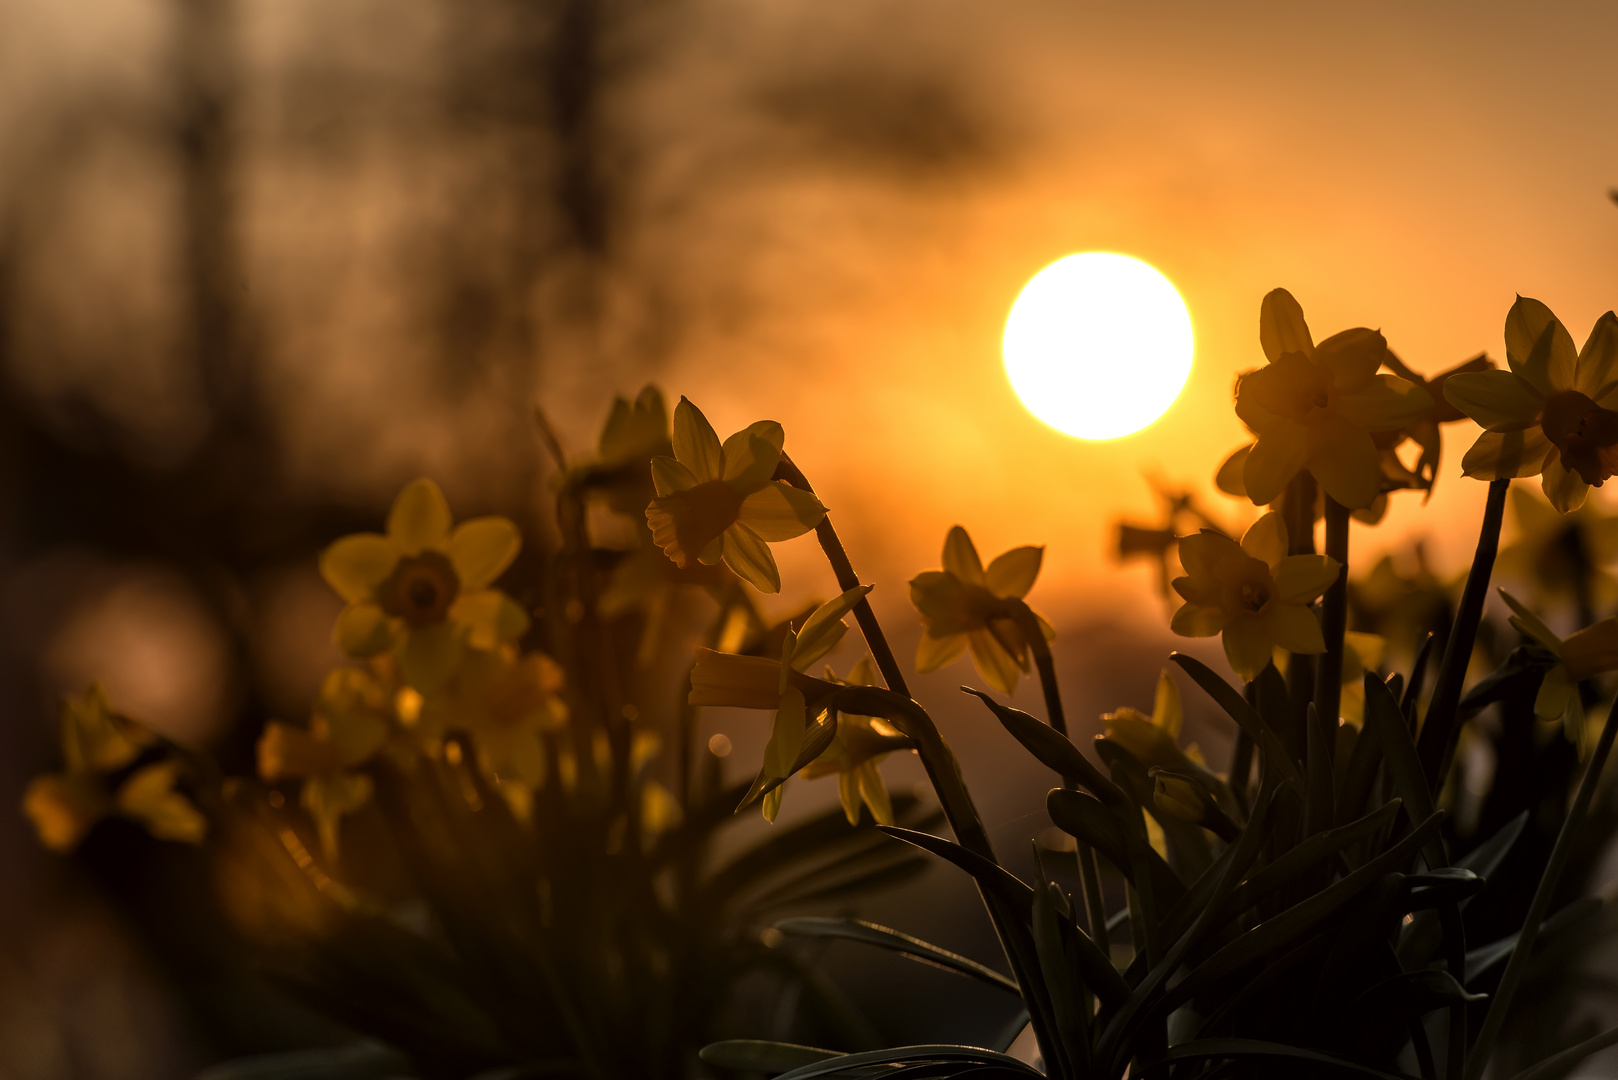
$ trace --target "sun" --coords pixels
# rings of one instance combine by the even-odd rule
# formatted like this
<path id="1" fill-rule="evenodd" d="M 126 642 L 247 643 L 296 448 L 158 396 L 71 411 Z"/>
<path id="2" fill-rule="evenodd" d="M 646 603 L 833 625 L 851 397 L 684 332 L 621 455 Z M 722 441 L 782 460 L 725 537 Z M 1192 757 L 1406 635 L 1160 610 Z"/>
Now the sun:
<path id="1" fill-rule="evenodd" d="M 1088 440 L 1109 440 L 1139 431 L 1160 417 L 1180 394 L 1191 369 L 1194 347 L 1190 314 L 1172 283 L 1149 264 L 1127 255 L 1105 252 L 1088 252 L 1067 256 L 1039 271 L 1022 290 L 1008 317 L 1003 342 L 1005 367 L 1013 387 L 1024 405 L 1044 422 L 1065 433 Z"/>

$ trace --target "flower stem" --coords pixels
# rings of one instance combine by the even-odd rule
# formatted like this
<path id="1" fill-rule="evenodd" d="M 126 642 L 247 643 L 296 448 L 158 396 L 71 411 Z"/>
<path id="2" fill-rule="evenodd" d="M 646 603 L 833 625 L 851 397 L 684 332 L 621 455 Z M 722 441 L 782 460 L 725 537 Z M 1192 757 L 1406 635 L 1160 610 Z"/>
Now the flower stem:
<path id="1" fill-rule="evenodd" d="M 1039 620 L 1025 602 L 1019 599 L 1007 602 L 1013 612 L 1015 621 L 1033 653 L 1047 711 L 1047 720 L 1051 727 L 1064 736 L 1068 734 L 1064 711 L 1057 682 L 1053 658 Z"/>
<path id="2" fill-rule="evenodd" d="M 1479 1080 L 1486 1066 L 1494 1044 L 1503 1026 L 1514 995 L 1526 971 L 1532 949 L 1564 869 L 1571 855 L 1575 838 L 1586 816 L 1618 730 L 1618 703 L 1610 710 L 1597 745 L 1585 769 L 1572 804 L 1567 812 L 1500 983 L 1495 993 L 1477 1041 L 1468 1057 L 1465 1080 Z"/>
<path id="3" fill-rule="evenodd" d="M 1325 554 L 1339 563 L 1341 568 L 1338 576 L 1323 596 L 1321 610 L 1322 630 L 1326 648 L 1318 663 L 1315 681 L 1315 704 L 1325 732 L 1334 736 L 1340 712 L 1341 683 L 1347 614 L 1348 553 L 1350 510 L 1327 495 L 1325 502 Z M 1324 743 L 1329 755 L 1334 740 L 1329 737 Z"/>
<path id="4" fill-rule="evenodd" d="M 1484 515 L 1475 555 L 1434 685 L 1433 693 L 1418 740 L 1418 754 L 1429 789 L 1437 790 L 1454 730 L 1457 709 L 1467 668 L 1471 657 L 1497 551 L 1509 479 L 1498 479 L 1490 483 Z"/>

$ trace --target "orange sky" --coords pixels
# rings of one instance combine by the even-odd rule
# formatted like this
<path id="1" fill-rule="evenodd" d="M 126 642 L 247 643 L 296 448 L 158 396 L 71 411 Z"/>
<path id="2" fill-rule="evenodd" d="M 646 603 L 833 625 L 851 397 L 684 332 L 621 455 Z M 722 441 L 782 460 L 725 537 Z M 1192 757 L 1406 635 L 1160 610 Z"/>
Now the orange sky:
<path id="1" fill-rule="evenodd" d="M 1605 45 L 1618 30 L 1618 9 L 1595 4 L 1530 14 L 1501 5 L 1361 5 L 1331 13 L 1316 6 L 1157 4 L 887 4 L 860 15 L 802 10 L 744 21 L 760 65 L 799 43 L 913 34 L 920 52 L 985 90 L 1019 133 L 1019 151 L 983 174 L 934 186 L 880 184 L 808 172 L 720 190 L 683 217 L 692 260 L 727 259 L 732 281 L 745 281 L 743 314 L 717 308 L 659 375 L 668 391 L 697 399 L 723 434 L 760 416 L 783 421 L 791 451 L 820 488 L 853 551 L 894 603 L 911 573 L 936 564 L 944 531 L 964 523 L 987 556 L 1024 541 L 1048 543 L 1047 570 L 1033 597 L 1052 610 L 1135 608 L 1126 621 L 1161 620 L 1144 568 L 1120 574 L 1103 555 L 1116 517 L 1155 512 L 1143 470 L 1202 485 L 1244 434 L 1229 405 L 1233 376 L 1263 361 L 1256 342 L 1259 298 L 1278 284 L 1296 293 L 1318 338 L 1355 324 L 1379 327 L 1408 364 L 1431 373 L 1483 350 L 1501 358 L 1501 323 L 1516 291 L 1547 301 L 1581 342 L 1597 315 L 1618 302 L 1618 211 L 1606 194 L 1618 181 L 1618 118 Z M 1198 354 L 1186 391 L 1161 420 L 1141 433 L 1111 442 L 1083 443 L 1044 427 L 1018 404 L 1000 366 L 999 339 L 1007 309 L 1027 277 L 1062 254 L 1100 248 L 1145 258 L 1175 281 L 1192 313 Z M 1429 507 L 1404 495 L 1379 531 L 1357 530 L 1357 551 L 1385 548 L 1414 532 L 1432 533 L 1440 560 L 1459 564 L 1473 544 L 1483 486 L 1457 475 L 1470 432 L 1457 424 L 1449 432 L 1441 483 Z M 805 541 L 782 551 L 789 600 L 828 588 Z M 557 388 L 580 392 L 634 382 L 634 364 L 552 375 Z M 725 137 L 708 123 L 668 138 L 697 154 Z"/>

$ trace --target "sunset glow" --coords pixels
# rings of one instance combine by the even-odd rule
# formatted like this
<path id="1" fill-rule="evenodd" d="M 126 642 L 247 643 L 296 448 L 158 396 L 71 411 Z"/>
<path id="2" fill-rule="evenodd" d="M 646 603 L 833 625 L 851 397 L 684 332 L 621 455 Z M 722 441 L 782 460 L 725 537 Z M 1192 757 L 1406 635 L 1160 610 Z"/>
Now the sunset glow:
<path id="1" fill-rule="evenodd" d="M 1068 434 L 1090 440 L 1113 439 L 1139 431 L 1157 419 L 1176 399 L 1192 369 L 1193 337 L 1189 313 L 1172 283 L 1152 266 L 1127 255 L 1089 251 L 1064 258 L 1041 270 L 1022 290 L 1007 321 L 1003 347 L 1007 373 L 1020 399 L 1039 419 Z"/>

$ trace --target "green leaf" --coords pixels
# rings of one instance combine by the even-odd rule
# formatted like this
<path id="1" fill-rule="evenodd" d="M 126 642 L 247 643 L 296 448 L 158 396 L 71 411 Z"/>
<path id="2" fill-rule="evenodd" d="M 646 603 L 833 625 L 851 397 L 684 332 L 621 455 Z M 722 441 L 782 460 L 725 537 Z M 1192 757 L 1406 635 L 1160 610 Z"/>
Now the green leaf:
<path id="1" fill-rule="evenodd" d="M 1356 821 L 1308 838 L 1256 872 L 1235 891 L 1223 914 L 1228 918 L 1252 906 L 1266 896 L 1318 868 L 1321 863 L 1365 839 L 1379 834 L 1392 823 L 1402 804 L 1400 800 L 1394 799 Z"/>
<path id="2" fill-rule="evenodd" d="M 1388 771 L 1413 823 L 1426 820 L 1434 811 L 1433 795 L 1426 782 L 1417 749 L 1398 704 L 1385 684 L 1371 672 L 1364 676 L 1365 726 L 1370 728 L 1380 744 Z M 1429 865 L 1436 867 L 1447 864 L 1441 841 L 1435 836 L 1427 851 Z"/>
<path id="3" fill-rule="evenodd" d="M 1437 870 L 1409 875 L 1407 880 L 1413 891 L 1410 897 L 1410 912 L 1419 911 L 1438 907 L 1447 904 L 1461 902 L 1476 894 L 1486 883 L 1485 879 L 1464 868 L 1456 867 L 1445 867 Z"/>
<path id="4" fill-rule="evenodd" d="M 948 840 L 926 833 L 897 827 L 877 826 L 882 832 L 934 854 L 950 862 L 970 875 L 982 886 L 1010 905 L 1025 921 L 1031 917 L 1032 901 L 1032 889 L 1025 883 L 997 864 Z"/>
<path id="5" fill-rule="evenodd" d="M 1466 955 L 1465 978 L 1468 984 L 1513 953 L 1521 931 L 1468 951 Z M 1601 897 L 1589 896 L 1577 899 L 1543 921 L 1540 928 L 1541 937 L 1551 936 L 1577 925 L 1592 917 L 1604 907 Z"/>
<path id="6" fill-rule="evenodd" d="M 1054 824 L 1068 834 L 1092 846 L 1132 882 L 1136 879 L 1136 862 L 1145 867 L 1156 894 L 1167 907 L 1178 903 L 1185 894 L 1185 886 L 1161 857 L 1148 846 L 1137 845 L 1127 837 L 1116 816 L 1098 801 L 1085 793 L 1058 787 L 1047 794 L 1047 812 Z"/>
<path id="7" fill-rule="evenodd" d="M 1268 760 L 1296 785 L 1298 792 L 1306 790 L 1304 778 L 1272 729 L 1233 687 L 1210 668 L 1186 654 L 1175 652 L 1169 658 L 1180 666 L 1248 735 Z"/>
<path id="8" fill-rule="evenodd" d="M 702 1047 L 698 1056 L 703 1063 L 719 1068 L 739 1072 L 751 1072 L 772 1074 L 783 1073 L 842 1056 L 839 1052 L 795 1044 L 762 1040 L 739 1039 L 716 1042 Z"/>
<path id="9" fill-rule="evenodd" d="M 1031 921 L 1033 941 L 1057 1034 L 1071 1071 L 1083 1076 L 1090 1072 L 1089 1027 L 1080 1004 L 1083 997 L 1073 981 L 1074 969 L 1063 941 L 1063 929 L 1051 892 L 1055 888 L 1041 876 L 1034 890 Z M 1050 1069 L 1058 1074 L 1069 1070 Z"/>
<path id="10" fill-rule="evenodd" d="M 1471 870 L 1485 880 L 1491 878 L 1502 863 L 1521 834 L 1528 820 L 1529 812 L 1525 809 L 1490 837 L 1464 856 L 1453 861 L 1455 866 Z"/>
<path id="11" fill-rule="evenodd" d="M 1044 1080 L 1043 1074 L 1018 1059 L 994 1051 L 973 1047 L 954 1045 L 914 1045 L 883 1050 L 843 1055 L 804 1066 L 782 1075 L 777 1080 L 808 1080 L 877 1065 L 944 1063 L 982 1064 L 1000 1066 L 1016 1074 Z"/>
<path id="12" fill-rule="evenodd" d="M 982 964 L 891 928 L 852 918 L 798 917 L 775 922 L 775 929 L 790 936 L 818 938 L 841 938 L 891 950 L 928 964 L 965 975 L 1014 994 L 1021 994 L 1014 981 Z"/>
<path id="13" fill-rule="evenodd" d="M 962 685 L 962 690 L 979 698 L 1013 737 L 1038 760 L 1063 777 L 1077 780 L 1098 797 L 1115 806 L 1124 806 L 1127 801 L 1121 791 L 1064 735 L 1029 714 L 999 703 L 980 691 Z"/>
<path id="14" fill-rule="evenodd" d="M 1430 968 L 1417 971 L 1403 972 L 1375 984 L 1364 992 L 1349 1005 L 1349 1010 L 1358 1016 L 1386 1018 L 1401 1022 L 1416 1020 L 1430 1012 L 1459 1003 L 1470 1003 L 1487 999 L 1487 995 L 1468 993 L 1449 972 L 1441 969 Z"/>
<path id="15" fill-rule="evenodd" d="M 1309 1062 L 1346 1074 L 1385 1080 L 1409 1080 L 1397 1074 L 1386 1072 L 1316 1051 L 1253 1039 L 1226 1038 L 1222 1039 L 1199 1039 L 1179 1044 L 1141 1066 L 1137 1076 L 1160 1072 L 1178 1061 L 1221 1059 L 1238 1059 L 1252 1057 L 1277 1057 Z"/>
<path id="16" fill-rule="evenodd" d="M 1571 1067 L 1594 1053 L 1618 1044 L 1618 1027 L 1613 1027 L 1539 1062 L 1516 1075 L 1512 1080 L 1538 1080 L 1542 1078 L 1566 1076 Z"/>
<path id="17" fill-rule="evenodd" d="M 831 745 L 835 738 L 837 723 L 835 714 L 828 714 L 823 718 L 810 726 L 805 734 L 803 744 L 789 769 L 787 777 L 772 777 L 762 767 L 745 796 L 736 808 L 738 814 L 756 801 L 783 784 L 787 779 L 821 756 Z"/>

